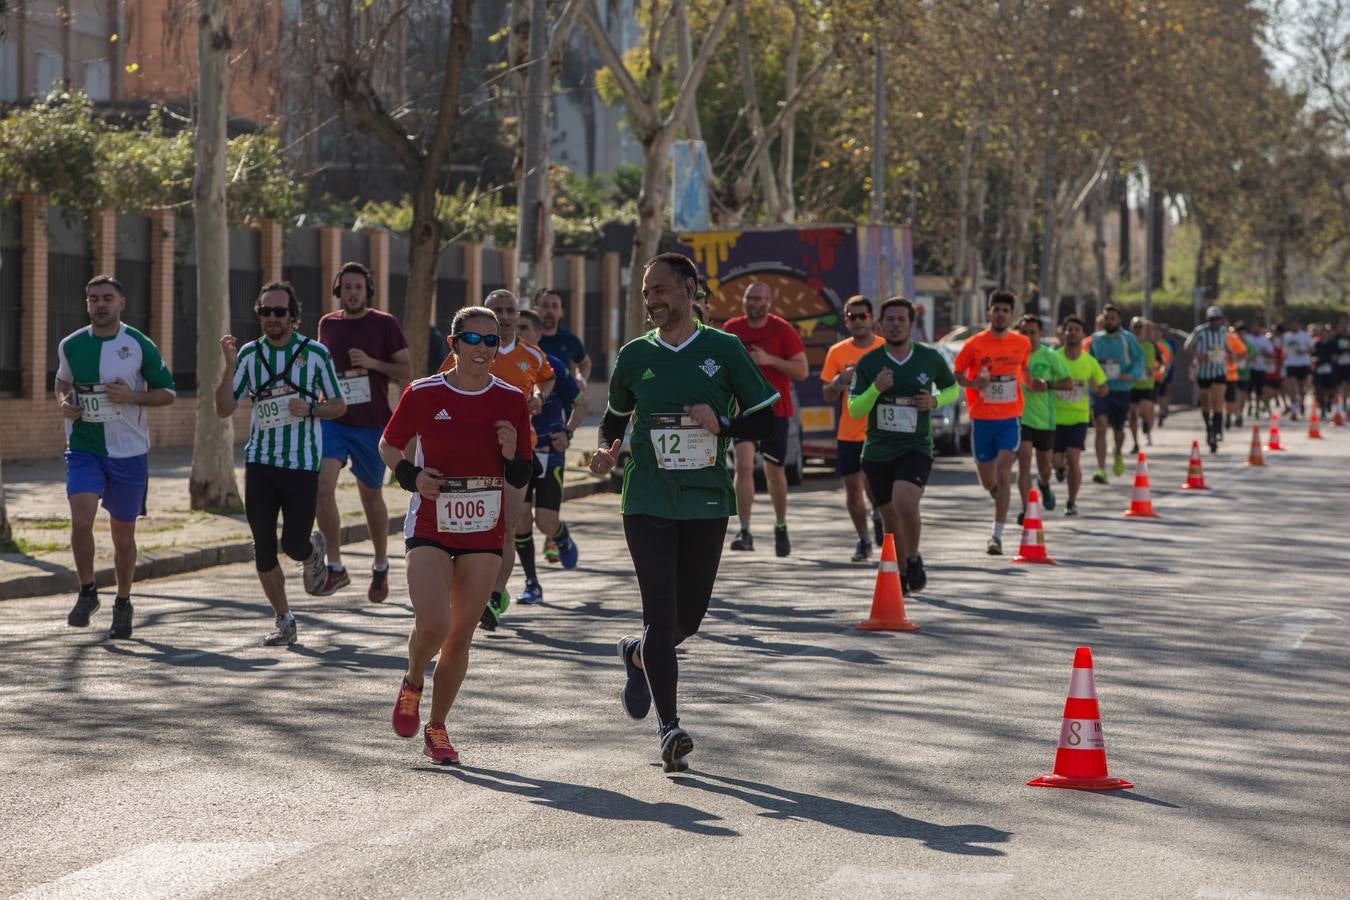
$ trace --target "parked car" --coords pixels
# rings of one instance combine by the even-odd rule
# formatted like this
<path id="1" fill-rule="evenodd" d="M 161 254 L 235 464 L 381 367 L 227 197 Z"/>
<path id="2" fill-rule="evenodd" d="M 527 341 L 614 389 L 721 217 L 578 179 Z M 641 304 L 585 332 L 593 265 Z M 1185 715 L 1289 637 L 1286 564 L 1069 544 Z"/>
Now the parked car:
<path id="1" fill-rule="evenodd" d="M 931 423 L 935 451 L 948 455 L 959 455 L 970 450 L 972 424 L 968 414 L 967 403 L 964 389 L 959 389 L 957 400 L 936 409 L 932 412 Z M 950 368 L 953 364 L 962 342 L 940 342 L 935 347 L 943 356 Z"/>

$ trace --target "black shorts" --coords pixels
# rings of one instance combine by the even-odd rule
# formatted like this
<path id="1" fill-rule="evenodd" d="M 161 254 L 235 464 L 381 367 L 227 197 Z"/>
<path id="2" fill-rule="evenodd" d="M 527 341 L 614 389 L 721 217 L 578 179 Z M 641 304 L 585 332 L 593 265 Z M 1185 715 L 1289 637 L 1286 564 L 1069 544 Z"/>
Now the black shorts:
<path id="1" fill-rule="evenodd" d="M 1310 366 L 1303 365 L 1297 366 L 1290 365 L 1286 367 L 1286 377 L 1295 380 L 1306 380 L 1310 372 Z"/>
<path id="2" fill-rule="evenodd" d="M 1052 452 L 1054 445 L 1055 431 L 1038 429 L 1022 424 L 1021 429 L 1021 439 L 1024 444 L 1028 444 L 1033 447 L 1036 452 Z"/>
<path id="3" fill-rule="evenodd" d="M 1222 384 L 1226 384 L 1226 378 L 1211 378 L 1197 377 L 1196 381 L 1199 389 L 1204 390 L 1216 385 Z"/>
<path id="4" fill-rule="evenodd" d="M 1225 402 L 1231 403 L 1237 401 L 1238 391 L 1238 381 L 1225 381 Z"/>
<path id="5" fill-rule="evenodd" d="M 1085 450 L 1086 440 L 1089 424 L 1085 423 L 1074 424 L 1057 426 L 1054 433 L 1054 452 L 1062 454 L 1071 449 Z"/>
<path id="6" fill-rule="evenodd" d="M 1131 388 L 1131 403 L 1134 404 L 1142 402 L 1151 402 L 1156 399 L 1157 391 L 1156 387 L 1151 388 Z"/>
<path id="7" fill-rule="evenodd" d="M 1318 389 L 1329 391 L 1335 390 L 1338 384 L 1335 372 L 1320 374 L 1315 374 L 1314 378 L 1315 384 Z"/>
<path id="8" fill-rule="evenodd" d="M 1128 418 L 1130 403 L 1130 390 L 1114 390 L 1109 392 L 1104 396 L 1093 396 L 1091 404 L 1094 420 L 1105 417 L 1113 430 L 1120 431 L 1124 429 Z"/>
<path id="9" fill-rule="evenodd" d="M 1266 382 L 1266 372 L 1262 369 L 1251 369 L 1247 386 L 1248 392 L 1253 393 L 1262 389 Z"/>
<path id="10" fill-rule="evenodd" d="M 524 503 L 534 503 L 537 508 L 558 512 L 561 506 L 563 490 L 563 466 L 559 461 L 563 455 L 550 453 L 547 468 L 542 465 L 537 454 L 534 460 L 532 477 L 525 487 Z"/>
<path id="11" fill-rule="evenodd" d="M 1155 399 L 1160 399 L 1168 396 L 1170 388 L 1170 372 L 1168 379 L 1160 383 L 1155 386 Z"/>
<path id="12" fill-rule="evenodd" d="M 492 549 L 470 548 L 451 547 L 431 539 L 419 537 L 405 538 L 405 552 L 420 547 L 433 547 L 442 551 L 454 559 L 464 555 L 475 554 L 488 554 L 502 557 L 502 548 Z"/>
<path id="13" fill-rule="evenodd" d="M 734 440 L 736 445 L 748 442 L 756 444 L 759 451 L 766 461 L 778 466 L 782 466 L 787 456 L 789 418 L 779 417 L 776 420 L 776 427 L 773 437 L 757 441 L 746 439 Z"/>
<path id="14" fill-rule="evenodd" d="M 837 440 L 836 447 L 836 473 L 841 477 L 845 477 L 861 471 L 861 454 L 864 443 L 863 441 L 851 441 Z"/>
<path id="15" fill-rule="evenodd" d="M 923 489 L 930 477 L 933 463 L 932 457 L 917 450 L 913 450 L 893 460 L 881 461 L 863 460 L 861 465 L 875 504 L 882 505 L 891 502 L 894 482 L 899 481 L 909 482 Z"/>
<path id="16" fill-rule="evenodd" d="M 1339 366 L 1336 370 L 1336 379 L 1338 384 L 1344 384 L 1350 381 L 1350 366 Z"/>

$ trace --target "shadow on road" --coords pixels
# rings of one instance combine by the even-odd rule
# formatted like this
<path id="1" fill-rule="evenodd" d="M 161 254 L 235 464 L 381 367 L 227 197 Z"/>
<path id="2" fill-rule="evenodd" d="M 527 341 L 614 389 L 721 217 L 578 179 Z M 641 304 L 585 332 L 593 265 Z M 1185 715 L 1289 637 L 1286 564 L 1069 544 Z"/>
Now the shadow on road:
<path id="1" fill-rule="evenodd" d="M 1067 613 L 1029 612 L 1000 608 L 984 608 L 938 599 L 924 595 L 917 598 L 922 603 L 939 608 L 972 615 L 977 617 L 995 621 L 1010 622 L 1056 628 L 1075 629 L 1099 627 L 1099 621 L 1095 616 Z"/>
<path id="2" fill-rule="evenodd" d="M 750 781 L 690 770 L 687 775 L 673 778 L 676 783 L 740 800 L 767 811 L 761 815 L 772 819 L 811 821 L 861 834 L 918 840 L 931 849 L 949 853 L 978 856 L 1005 856 L 1004 851 L 979 844 L 1007 843 L 1013 833 L 981 825 L 945 826 L 905 816 L 890 810 L 788 790 Z"/>

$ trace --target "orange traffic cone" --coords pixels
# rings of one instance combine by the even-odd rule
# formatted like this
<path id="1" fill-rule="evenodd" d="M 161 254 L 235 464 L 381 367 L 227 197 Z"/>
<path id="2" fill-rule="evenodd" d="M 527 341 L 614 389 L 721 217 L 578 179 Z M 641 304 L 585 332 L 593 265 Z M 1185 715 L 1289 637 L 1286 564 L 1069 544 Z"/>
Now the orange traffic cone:
<path id="1" fill-rule="evenodd" d="M 1047 554 L 1041 515 L 1039 491 L 1034 487 L 1029 490 L 1026 510 L 1024 516 L 1021 546 L 1018 554 L 1011 559 L 1013 563 L 1057 564 L 1055 560 Z"/>
<path id="2" fill-rule="evenodd" d="M 1318 414 L 1315 410 L 1311 412 L 1309 422 L 1308 439 L 1322 439 L 1322 435 L 1320 431 L 1320 419 Z"/>
<path id="3" fill-rule="evenodd" d="M 1278 413 L 1271 412 L 1271 423 L 1268 435 L 1267 451 L 1281 452 L 1285 450 L 1280 443 L 1280 437 L 1278 423 Z"/>
<path id="4" fill-rule="evenodd" d="M 1248 462 L 1248 466 L 1264 466 L 1265 464 L 1262 448 L 1259 425 L 1253 425 L 1252 440 Z"/>
<path id="5" fill-rule="evenodd" d="M 1152 508 L 1147 462 L 1145 453 L 1140 452 L 1138 456 L 1136 473 L 1130 508 L 1123 515 L 1127 517 L 1161 518 Z"/>
<path id="6" fill-rule="evenodd" d="M 1333 426 L 1338 427 L 1345 427 L 1345 418 L 1342 412 L 1338 409 L 1335 413 L 1333 419 Z"/>
<path id="7" fill-rule="evenodd" d="M 1193 440 L 1192 451 L 1188 466 L 1186 482 L 1180 486 L 1182 490 L 1207 490 L 1208 488 L 1204 481 L 1201 456 L 1197 440 Z"/>
<path id="8" fill-rule="evenodd" d="M 856 627 L 863 630 L 916 631 L 919 626 L 905 617 L 903 590 L 901 585 L 893 535 L 888 533 L 884 537 L 870 617 Z"/>
<path id="9" fill-rule="evenodd" d="M 1096 695 L 1090 647 L 1080 647 L 1076 649 L 1072 675 L 1065 706 L 1053 771 L 1027 782 L 1028 786 L 1051 787 L 1098 791 L 1131 788 L 1133 784 L 1123 779 L 1108 776 L 1103 734 Z"/>

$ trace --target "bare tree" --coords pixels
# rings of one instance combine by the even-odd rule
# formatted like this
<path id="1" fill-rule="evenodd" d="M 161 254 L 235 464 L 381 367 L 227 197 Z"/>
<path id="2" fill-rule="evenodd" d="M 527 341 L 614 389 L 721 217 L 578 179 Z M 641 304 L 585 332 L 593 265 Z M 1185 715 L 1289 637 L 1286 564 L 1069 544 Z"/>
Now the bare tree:
<path id="1" fill-rule="evenodd" d="M 193 509 L 218 508 L 234 510 L 242 508 L 233 466 L 233 425 L 231 419 L 216 416 L 212 387 L 220 381 L 225 364 L 217 342 L 229 329 L 227 181 L 226 177 L 229 57 L 232 44 L 229 18 L 230 0 L 200 0 L 197 27 L 198 95 L 193 202 L 197 272 L 197 402 L 189 501 Z"/>

